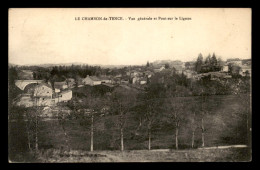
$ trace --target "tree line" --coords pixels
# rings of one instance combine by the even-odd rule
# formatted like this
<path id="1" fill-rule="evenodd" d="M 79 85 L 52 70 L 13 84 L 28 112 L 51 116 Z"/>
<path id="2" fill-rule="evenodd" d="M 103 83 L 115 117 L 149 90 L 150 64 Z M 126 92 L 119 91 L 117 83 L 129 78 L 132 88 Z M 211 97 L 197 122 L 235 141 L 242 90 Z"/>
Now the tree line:
<path id="1" fill-rule="evenodd" d="M 220 71 L 222 66 L 223 66 L 223 62 L 220 57 L 217 60 L 215 53 L 212 54 L 212 57 L 210 53 L 205 59 L 203 59 L 203 55 L 200 53 L 198 56 L 197 61 L 195 63 L 195 71 L 198 73 L 204 73 L 211 72 Z"/>

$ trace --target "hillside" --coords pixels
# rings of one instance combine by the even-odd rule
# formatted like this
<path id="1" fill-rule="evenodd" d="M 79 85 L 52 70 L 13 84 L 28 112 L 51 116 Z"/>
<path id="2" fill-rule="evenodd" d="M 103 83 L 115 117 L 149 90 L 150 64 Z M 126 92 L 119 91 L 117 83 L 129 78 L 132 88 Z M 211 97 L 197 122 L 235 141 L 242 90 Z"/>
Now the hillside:
<path id="1" fill-rule="evenodd" d="M 214 146 L 240 144 L 247 144 L 246 120 L 246 116 L 243 111 L 244 107 L 241 103 L 241 98 L 239 98 L 235 95 L 220 95 L 218 96 L 210 96 L 207 101 L 210 112 L 205 118 L 205 146 Z M 120 150 L 120 136 L 117 115 L 108 115 L 104 117 L 94 117 L 94 150 Z M 147 133 L 146 124 L 144 123 L 138 129 L 139 123 L 139 119 L 135 113 L 129 112 L 127 116 L 124 132 L 124 138 L 125 150 L 143 150 L 147 149 Z M 86 151 L 90 149 L 90 120 L 88 119 L 76 119 L 66 120 L 65 126 L 69 139 L 69 147 L 73 150 L 84 150 Z M 65 148 L 65 138 L 61 126 L 57 120 L 52 120 L 48 121 L 41 121 L 39 125 L 39 149 L 56 149 Z M 152 140 L 151 149 L 175 149 L 174 130 L 173 124 L 168 119 L 163 116 L 161 116 L 160 120 L 156 121 L 152 130 Z M 26 125 L 24 121 L 13 123 L 9 121 L 9 148 L 13 154 L 27 149 Z M 179 145 L 179 149 L 184 149 L 191 148 L 191 129 L 189 121 L 183 121 L 180 128 Z M 199 128 L 195 131 L 195 147 L 201 147 L 201 132 Z M 198 97 L 185 97 L 186 102 L 199 101 Z M 184 114 L 188 116 L 188 112 Z M 19 139 L 19 143 L 15 142 Z"/>

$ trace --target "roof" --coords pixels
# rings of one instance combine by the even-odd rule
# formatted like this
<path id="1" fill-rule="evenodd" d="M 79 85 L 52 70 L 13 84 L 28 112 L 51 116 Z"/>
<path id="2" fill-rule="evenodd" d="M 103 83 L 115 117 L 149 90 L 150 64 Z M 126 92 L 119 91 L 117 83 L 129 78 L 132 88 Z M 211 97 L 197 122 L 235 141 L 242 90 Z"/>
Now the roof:
<path id="1" fill-rule="evenodd" d="M 90 79 L 94 81 L 100 81 L 100 79 L 98 77 L 94 76 L 89 76 Z"/>
<path id="2" fill-rule="evenodd" d="M 64 82 L 54 82 L 54 85 L 62 85 L 66 84 L 65 80 Z"/>
<path id="3" fill-rule="evenodd" d="M 39 83 L 41 84 L 34 83 L 30 83 L 32 84 L 27 84 L 29 85 L 25 86 L 24 90 L 27 94 L 29 91 L 29 90 L 33 90 L 37 87 L 42 86 L 46 86 L 52 89 L 51 85 L 50 85 L 46 83 Z"/>
<path id="4" fill-rule="evenodd" d="M 64 85 L 66 85 L 66 82 L 54 82 L 54 88 L 60 88 Z"/>
<path id="5" fill-rule="evenodd" d="M 92 76 L 86 75 L 88 76 L 84 79 L 89 78 L 93 81 L 101 81 L 98 77 L 94 76 Z"/>
<path id="6" fill-rule="evenodd" d="M 63 94 L 72 92 L 72 90 L 65 90 L 61 92 L 58 94 Z"/>

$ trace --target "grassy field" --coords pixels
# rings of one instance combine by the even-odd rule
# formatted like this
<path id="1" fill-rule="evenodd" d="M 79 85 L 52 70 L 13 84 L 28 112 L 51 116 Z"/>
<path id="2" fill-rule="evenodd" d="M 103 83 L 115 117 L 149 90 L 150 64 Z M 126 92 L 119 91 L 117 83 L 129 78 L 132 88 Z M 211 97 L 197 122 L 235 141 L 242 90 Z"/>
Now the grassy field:
<path id="1" fill-rule="evenodd" d="M 94 117 L 94 149 L 96 153 L 112 155 L 112 157 L 101 158 L 105 161 L 134 161 L 143 160 L 154 161 L 160 158 L 164 161 L 178 161 L 225 161 L 225 159 L 232 161 L 246 161 L 241 158 L 242 153 L 247 152 L 243 149 L 232 149 L 211 151 L 188 150 L 191 146 L 191 140 L 192 136 L 190 124 L 184 121 L 180 127 L 179 144 L 179 149 L 185 149 L 185 152 L 170 152 L 127 151 L 123 153 L 116 151 L 120 149 L 120 131 L 117 125 L 118 117 L 115 115 L 110 115 L 103 117 Z M 240 144 L 247 144 L 246 116 L 244 112 L 244 107 L 241 103 L 241 99 L 234 95 L 209 96 L 207 102 L 210 112 L 205 118 L 205 146 L 214 146 Z M 39 124 L 39 150 L 52 152 L 56 150 L 61 150 L 66 147 L 65 142 L 65 137 L 63 133 L 62 128 L 58 121 L 54 120 L 50 121 L 41 121 Z M 69 149 L 78 151 L 85 152 L 90 151 L 90 123 L 88 119 L 84 120 L 74 119 L 65 121 L 65 126 L 69 140 Z M 146 125 L 144 124 L 137 130 L 139 121 L 133 113 L 128 113 L 124 131 L 124 144 L 125 150 L 146 150 L 148 146 Z M 26 125 L 24 121 L 9 123 L 9 159 L 14 161 L 20 159 L 19 155 L 28 152 L 27 142 Z M 152 140 L 151 149 L 175 149 L 174 130 L 173 124 L 163 117 L 155 123 L 152 130 Z M 195 133 L 195 147 L 201 147 L 201 132 L 198 128 Z M 199 100 L 197 97 L 186 97 L 185 100 L 189 102 Z M 83 162 L 89 158 L 83 158 L 78 160 Z M 138 154 L 145 159 L 138 159 Z M 189 154 L 183 158 L 184 153 Z M 118 153 L 120 158 L 115 158 Z M 189 113 L 185 113 L 187 117 Z M 97 157 L 97 161 L 101 160 Z M 125 154 L 125 156 L 120 154 Z"/>
<path id="2" fill-rule="evenodd" d="M 26 162 L 30 160 L 29 162 L 42 163 L 69 163 L 92 162 L 153 162 L 244 162 L 251 161 L 250 151 L 246 148 L 231 148 L 229 149 L 216 149 L 206 150 L 202 149 L 184 150 L 171 150 L 167 151 L 153 150 L 149 151 L 145 150 L 117 151 L 93 151 L 93 152 L 77 150 L 66 151 L 62 151 L 55 149 L 40 150 L 38 154 L 28 154 L 26 161 L 23 156 L 17 157 L 16 162 Z"/>

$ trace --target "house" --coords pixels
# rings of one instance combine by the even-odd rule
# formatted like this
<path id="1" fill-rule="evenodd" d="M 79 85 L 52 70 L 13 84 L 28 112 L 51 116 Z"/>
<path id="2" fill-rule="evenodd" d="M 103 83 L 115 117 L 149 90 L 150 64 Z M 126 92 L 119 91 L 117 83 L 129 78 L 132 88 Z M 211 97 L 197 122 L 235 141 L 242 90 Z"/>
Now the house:
<path id="1" fill-rule="evenodd" d="M 54 82 L 54 89 L 56 89 L 63 90 L 68 88 L 67 82 L 63 81 L 65 82 Z"/>
<path id="2" fill-rule="evenodd" d="M 117 78 L 121 78 L 122 76 L 122 74 L 118 74 L 114 77 Z"/>
<path id="3" fill-rule="evenodd" d="M 246 59 L 242 60 L 242 65 L 252 66 L 251 65 L 251 59 Z"/>
<path id="4" fill-rule="evenodd" d="M 228 65 L 229 64 L 233 64 L 239 66 L 243 65 L 242 64 L 242 60 L 239 59 L 239 58 L 236 58 L 232 59 L 227 59 L 226 64 Z"/>
<path id="5" fill-rule="evenodd" d="M 146 77 L 147 76 L 149 78 L 153 77 L 151 76 L 155 74 L 154 73 L 148 70 L 149 71 L 145 71 L 144 73 Z"/>
<path id="6" fill-rule="evenodd" d="M 185 70 L 184 69 L 183 74 L 189 79 L 193 78 L 196 73 L 194 71 L 190 70 Z"/>
<path id="7" fill-rule="evenodd" d="M 72 90 L 67 90 L 63 91 L 59 93 L 58 94 L 58 95 L 55 99 L 55 101 L 56 103 L 61 102 L 66 102 L 72 99 Z"/>
<path id="8" fill-rule="evenodd" d="M 54 92 L 55 90 L 55 93 L 59 93 L 60 91 L 60 89 L 55 88 Z"/>
<path id="9" fill-rule="evenodd" d="M 183 69 L 182 65 L 174 65 L 173 67 L 175 71 L 176 74 L 182 74 L 183 70 Z"/>
<path id="10" fill-rule="evenodd" d="M 147 79 L 146 78 L 142 78 L 139 80 L 141 85 L 146 84 L 147 84 Z"/>
<path id="11" fill-rule="evenodd" d="M 34 87 L 34 89 L 33 97 L 38 97 L 45 98 L 43 97 L 52 98 L 52 91 L 53 93 L 52 88 L 49 84 L 43 83 L 39 84 Z"/>
<path id="12" fill-rule="evenodd" d="M 88 76 L 81 81 L 86 85 L 88 85 L 92 86 L 99 85 L 101 84 L 101 80 L 95 76 L 91 76 L 87 75 Z"/>
<path id="13" fill-rule="evenodd" d="M 33 105 L 42 106 L 48 106 L 53 105 L 52 96 L 53 96 L 53 92 L 52 88 L 49 84 L 43 83 L 39 84 L 34 85 L 32 84 L 31 84 L 26 87 L 25 86 L 25 91 L 26 91 L 25 95 L 27 95 L 31 97 L 31 101 L 34 102 L 29 106 Z"/>
<path id="14" fill-rule="evenodd" d="M 132 79 L 132 84 L 137 84 L 138 83 L 140 78 L 139 77 L 135 77 L 133 78 Z"/>
<path id="15" fill-rule="evenodd" d="M 120 84 L 128 84 L 129 82 L 130 81 L 126 78 L 122 78 L 120 82 L 122 83 Z"/>
<path id="16" fill-rule="evenodd" d="M 165 69 L 164 65 L 163 67 L 162 65 L 159 70 L 161 71 Z"/>
<path id="17" fill-rule="evenodd" d="M 66 80 L 68 87 L 69 88 L 71 88 L 75 87 L 76 84 L 75 79 L 71 78 L 67 78 Z"/>
<path id="18" fill-rule="evenodd" d="M 165 68 L 166 67 L 162 66 L 158 68 L 154 68 L 154 72 L 156 73 L 161 71 L 165 69 Z"/>
<path id="19" fill-rule="evenodd" d="M 112 83 L 111 78 L 107 77 L 100 77 L 101 83 Z"/>
<path id="20" fill-rule="evenodd" d="M 79 87 L 85 86 L 84 85 L 83 80 L 85 79 L 78 77 L 76 81 L 77 81 L 78 88 Z"/>
<path id="21" fill-rule="evenodd" d="M 239 72 L 240 75 L 245 76 L 251 76 L 251 67 L 246 65 L 242 65 L 244 66 L 241 66 L 241 68 Z"/>
<path id="22" fill-rule="evenodd" d="M 221 70 L 223 72 L 228 72 L 229 70 L 229 69 L 228 65 L 224 65 Z"/>

